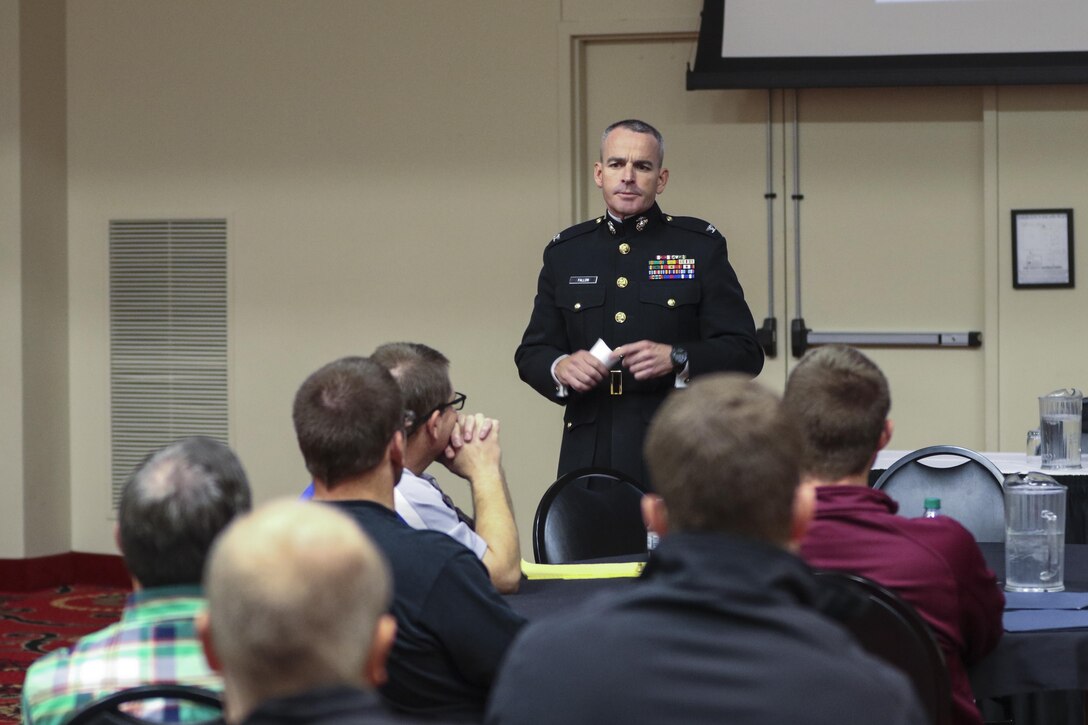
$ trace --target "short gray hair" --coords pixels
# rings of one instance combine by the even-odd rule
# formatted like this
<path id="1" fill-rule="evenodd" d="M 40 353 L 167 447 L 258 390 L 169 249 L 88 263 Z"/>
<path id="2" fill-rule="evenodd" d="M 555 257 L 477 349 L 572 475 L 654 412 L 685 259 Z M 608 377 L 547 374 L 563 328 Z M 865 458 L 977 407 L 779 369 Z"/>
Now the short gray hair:
<path id="1" fill-rule="evenodd" d="M 658 164 L 662 166 L 665 150 L 665 144 L 662 134 L 653 126 L 643 121 L 636 119 L 627 119 L 613 123 L 608 126 L 601 135 L 601 157 L 603 161 L 603 149 L 605 141 L 610 133 L 617 128 L 623 128 L 632 132 L 648 134 L 653 136 L 657 143 L 659 152 Z"/>
<path id="2" fill-rule="evenodd" d="M 132 576 L 144 587 L 199 584 L 207 555 L 215 538 L 235 516 L 251 509 L 251 495 L 246 474 L 239 459 L 226 444 L 211 438 L 198 436 L 183 439 L 150 453 L 131 474 L 122 490 L 118 516 L 120 545 L 125 562 Z"/>

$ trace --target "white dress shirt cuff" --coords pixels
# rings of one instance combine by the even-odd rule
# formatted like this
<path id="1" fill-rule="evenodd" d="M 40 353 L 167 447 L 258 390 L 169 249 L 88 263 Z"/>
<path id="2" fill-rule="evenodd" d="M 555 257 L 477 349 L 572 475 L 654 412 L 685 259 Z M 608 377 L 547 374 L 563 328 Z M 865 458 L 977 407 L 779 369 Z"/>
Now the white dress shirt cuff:
<path id="1" fill-rule="evenodd" d="M 564 354 L 559 357 L 551 364 L 550 373 L 556 387 L 556 396 L 563 399 L 569 395 L 567 387 L 559 382 L 555 372 L 558 363 L 569 355 Z"/>
<path id="2" fill-rule="evenodd" d="M 690 377 L 690 363 L 684 365 L 684 367 L 680 372 L 676 374 L 674 388 L 686 388 Z"/>

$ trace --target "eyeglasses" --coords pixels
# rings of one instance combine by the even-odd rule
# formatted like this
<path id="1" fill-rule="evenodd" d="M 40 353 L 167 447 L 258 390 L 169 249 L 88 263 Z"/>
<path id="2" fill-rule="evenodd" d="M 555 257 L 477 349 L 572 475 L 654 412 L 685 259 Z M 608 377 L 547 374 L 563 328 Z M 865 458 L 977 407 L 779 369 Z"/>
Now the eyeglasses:
<path id="1" fill-rule="evenodd" d="M 453 400 L 433 407 L 423 419 L 429 418 L 432 413 L 436 411 L 440 411 L 447 406 L 455 411 L 459 411 L 463 409 L 468 395 L 455 391 Z"/>
<path id="2" fill-rule="evenodd" d="M 449 406 L 453 411 L 459 411 L 463 409 L 468 395 L 455 391 L 453 400 L 437 405 L 431 409 L 424 415 L 417 419 L 413 417 L 411 422 L 406 421 L 406 430 L 409 435 L 415 432 L 416 428 L 421 425 L 430 418 L 433 413 L 440 411 Z M 411 415 L 411 411 L 407 411 L 406 415 Z"/>

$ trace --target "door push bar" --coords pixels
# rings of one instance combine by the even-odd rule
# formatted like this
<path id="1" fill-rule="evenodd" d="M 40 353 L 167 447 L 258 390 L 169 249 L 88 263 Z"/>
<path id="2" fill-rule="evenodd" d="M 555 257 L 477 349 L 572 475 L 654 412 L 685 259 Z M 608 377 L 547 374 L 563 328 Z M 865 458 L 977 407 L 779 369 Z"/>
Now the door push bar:
<path id="1" fill-rule="evenodd" d="M 953 332 L 816 332 L 805 327 L 804 318 L 796 318 L 791 323 L 791 347 L 794 357 L 800 358 L 811 347 L 830 344 L 840 344 L 856 346 L 895 347 L 953 347 L 976 348 L 981 347 L 983 334 L 979 331 Z"/>

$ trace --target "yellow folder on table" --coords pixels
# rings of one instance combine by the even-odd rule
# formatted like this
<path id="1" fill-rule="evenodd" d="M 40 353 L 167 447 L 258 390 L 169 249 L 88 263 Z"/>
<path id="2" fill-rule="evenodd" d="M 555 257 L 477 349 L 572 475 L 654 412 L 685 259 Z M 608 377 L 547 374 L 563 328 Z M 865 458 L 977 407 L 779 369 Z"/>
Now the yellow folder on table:
<path id="1" fill-rule="evenodd" d="M 593 563 L 587 564 L 540 564 L 522 560 L 521 565 L 522 572 L 529 580 L 540 579 L 593 579 L 638 577 L 645 566 L 645 562 Z"/>

